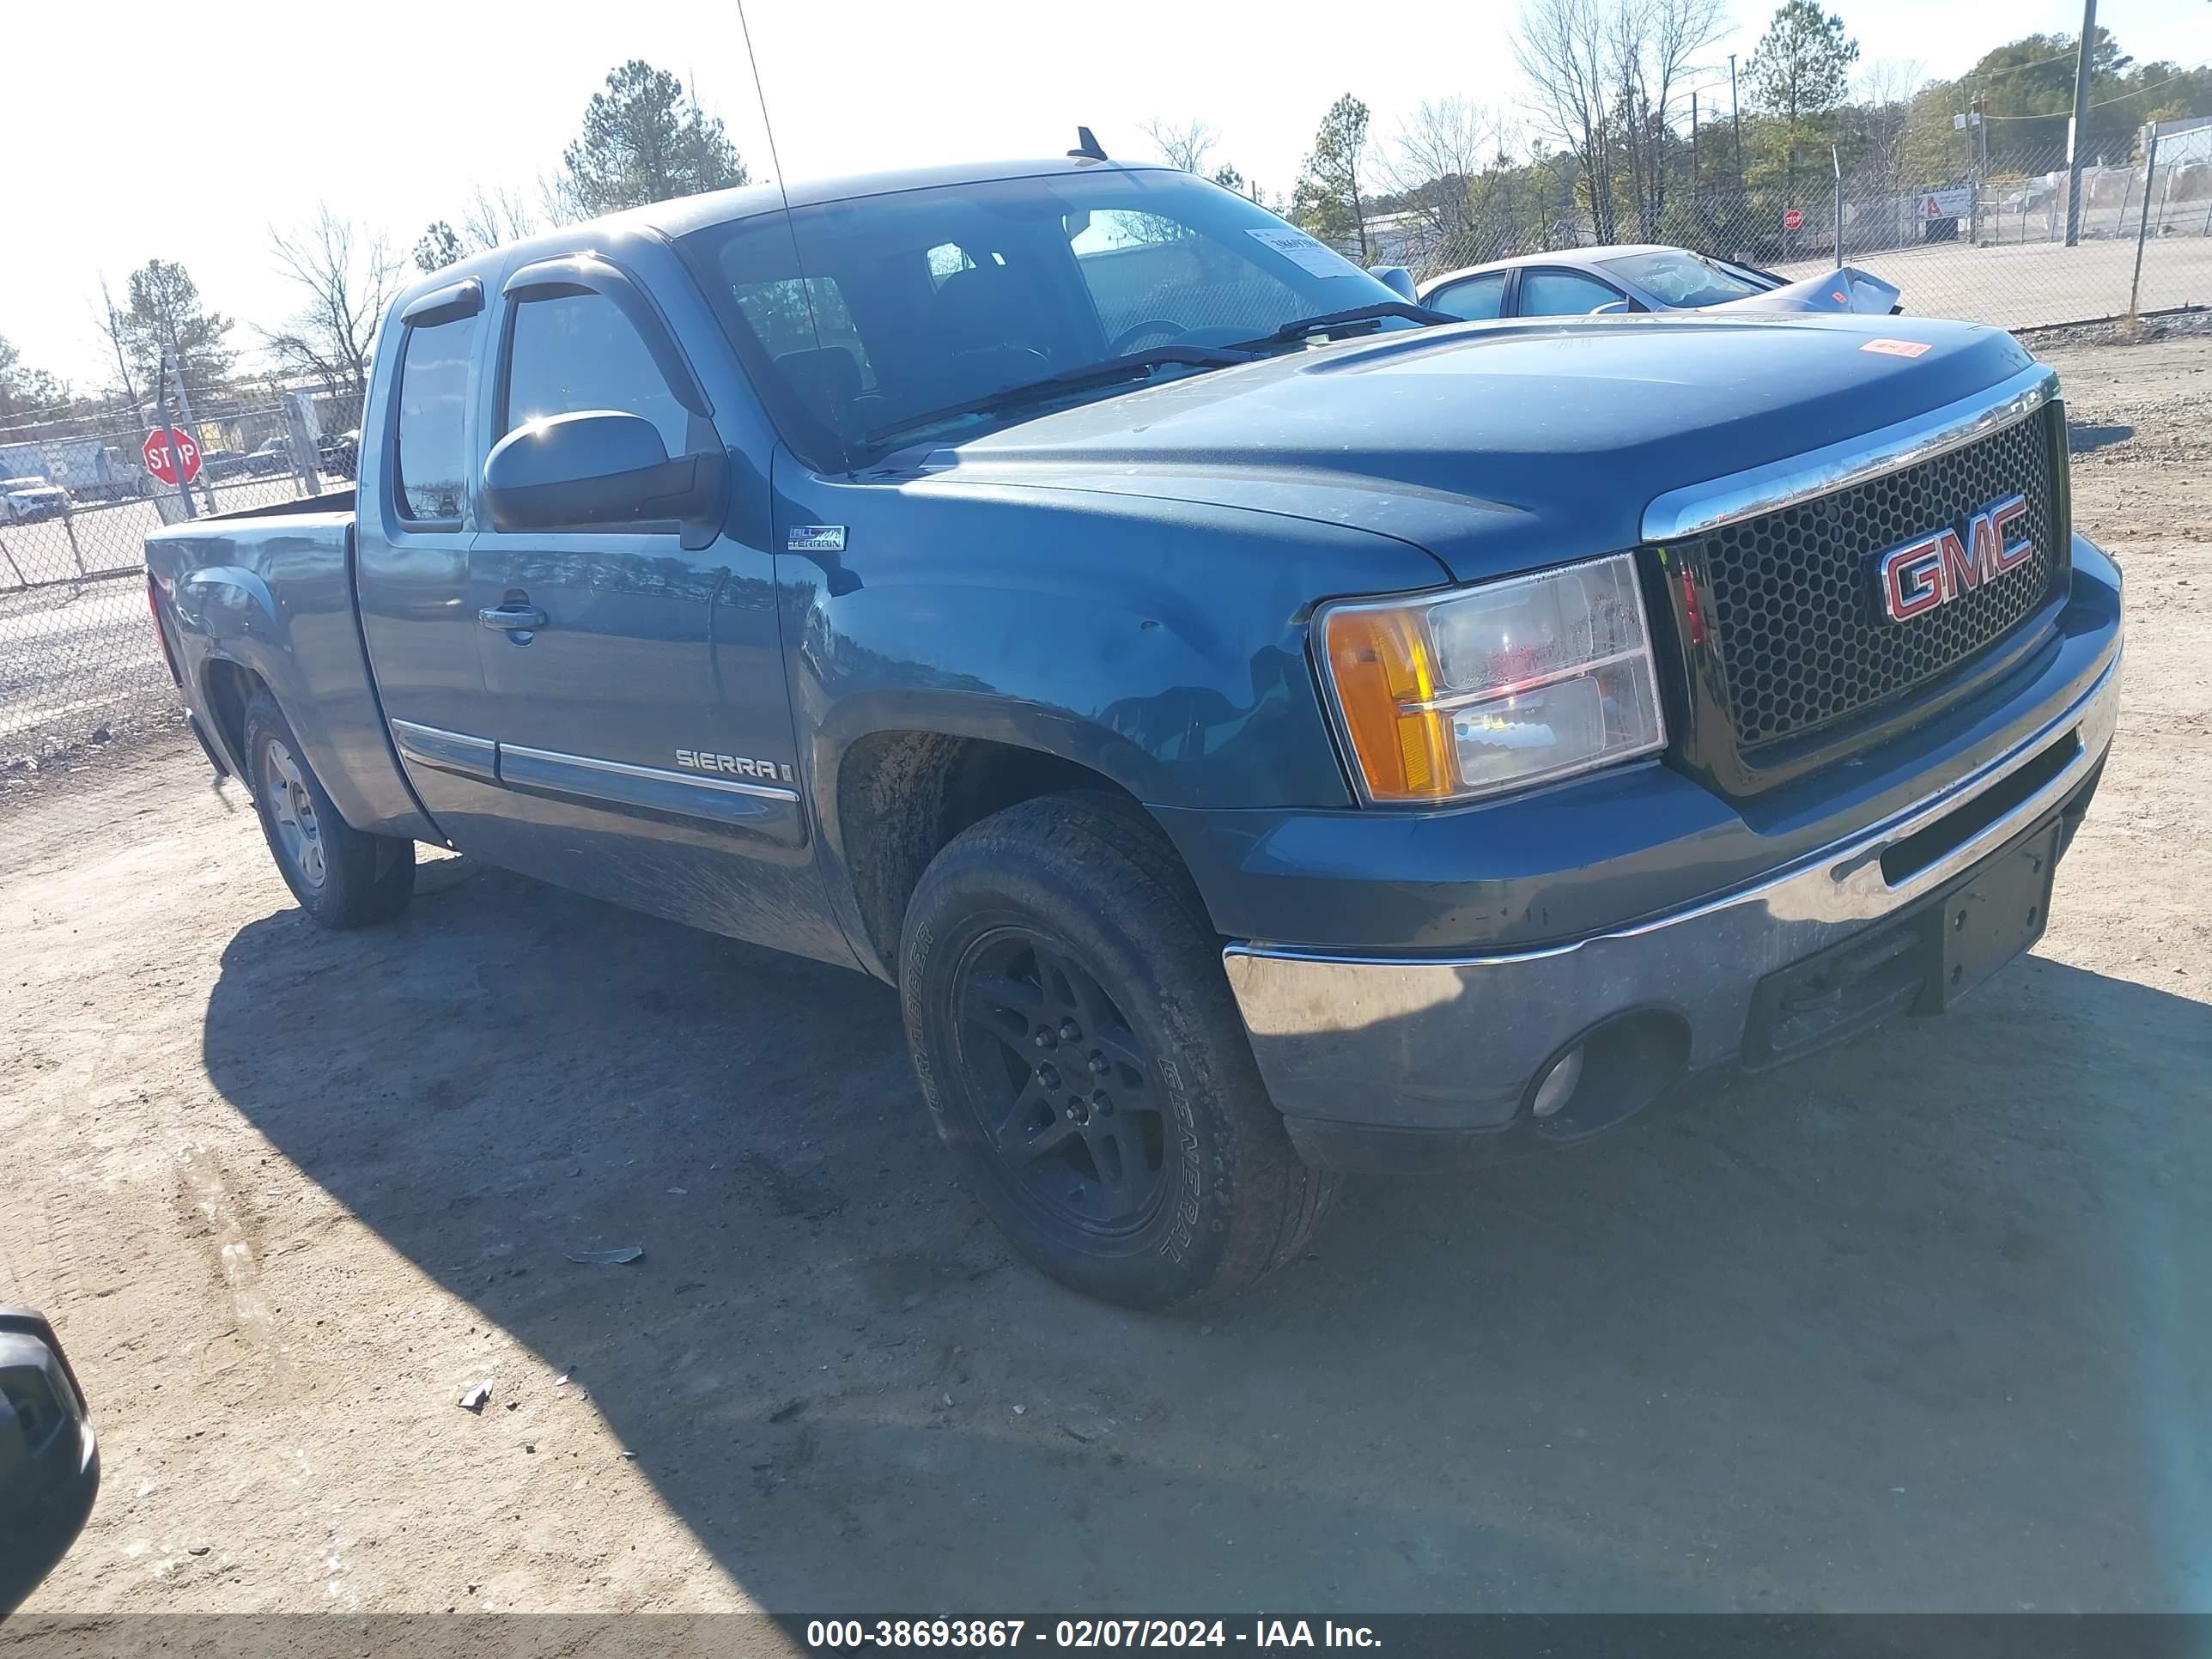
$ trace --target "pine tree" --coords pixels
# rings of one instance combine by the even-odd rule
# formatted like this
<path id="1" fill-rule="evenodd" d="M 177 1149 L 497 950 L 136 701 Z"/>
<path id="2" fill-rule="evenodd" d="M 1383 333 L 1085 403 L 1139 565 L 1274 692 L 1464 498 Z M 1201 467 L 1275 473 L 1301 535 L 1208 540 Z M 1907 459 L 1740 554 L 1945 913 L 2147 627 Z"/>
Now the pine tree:
<path id="1" fill-rule="evenodd" d="M 566 191 L 583 214 L 593 215 L 747 183 L 749 173 L 718 119 L 702 112 L 674 76 L 635 58 L 609 73 L 605 91 L 593 94 L 585 113 L 581 134 L 564 152 Z"/>
<path id="2" fill-rule="evenodd" d="M 1292 191 L 1292 218 L 1320 240 L 1355 244 L 1363 265 L 1369 257 L 1362 190 L 1362 173 L 1367 146 L 1370 112 L 1366 105 L 1348 93 L 1332 104 L 1317 131 L 1315 146 Z"/>

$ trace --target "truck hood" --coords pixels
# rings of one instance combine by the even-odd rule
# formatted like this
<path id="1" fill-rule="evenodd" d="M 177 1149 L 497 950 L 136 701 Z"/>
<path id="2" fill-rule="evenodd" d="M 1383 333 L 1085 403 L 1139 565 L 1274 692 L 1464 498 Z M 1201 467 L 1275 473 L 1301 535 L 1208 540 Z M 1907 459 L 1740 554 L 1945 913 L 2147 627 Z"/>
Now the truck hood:
<path id="1" fill-rule="evenodd" d="M 1401 332 L 1203 374 L 1041 416 L 927 455 L 911 487 L 1075 490 L 1224 506 L 1366 529 L 1425 548 L 1459 581 L 1482 579 L 1636 545 L 1645 507 L 1656 495 L 1858 436 L 1992 387 L 2033 362 L 2009 334 L 1974 325 L 1899 317 L 1675 314 L 1506 321 Z"/>

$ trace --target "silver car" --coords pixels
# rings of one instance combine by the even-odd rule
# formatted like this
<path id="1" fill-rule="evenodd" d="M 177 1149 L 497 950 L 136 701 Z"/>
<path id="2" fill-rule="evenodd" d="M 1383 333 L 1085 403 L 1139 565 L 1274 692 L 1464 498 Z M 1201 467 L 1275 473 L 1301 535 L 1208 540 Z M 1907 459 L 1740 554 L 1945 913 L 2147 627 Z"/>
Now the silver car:
<path id="1" fill-rule="evenodd" d="M 1523 255 L 1444 273 L 1419 285 L 1419 301 L 1430 308 L 1467 319 L 1735 307 L 1752 309 L 1887 314 L 1899 311 L 1899 289 L 1856 268 L 1844 267 L 1796 281 L 1685 249 L 1659 245 L 1613 245 Z"/>

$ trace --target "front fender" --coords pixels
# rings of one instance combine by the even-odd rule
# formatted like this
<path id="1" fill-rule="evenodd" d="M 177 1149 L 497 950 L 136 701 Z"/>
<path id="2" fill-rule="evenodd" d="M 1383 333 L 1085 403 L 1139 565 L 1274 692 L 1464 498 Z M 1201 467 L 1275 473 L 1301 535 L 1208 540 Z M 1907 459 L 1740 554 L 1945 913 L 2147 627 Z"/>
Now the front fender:
<path id="1" fill-rule="evenodd" d="M 986 740 L 1058 758 L 1107 779 L 1152 808 L 1300 804 L 1345 807 L 1351 799 L 1306 652 L 1306 629 L 1316 602 L 1339 595 L 1434 587 L 1444 574 L 1420 549 L 1370 532 L 1236 507 L 1056 489 L 969 486 L 921 477 L 861 483 L 809 477 L 776 503 L 778 539 L 793 525 L 841 526 L 845 546 L 834 556 L 778 555 L 778 593 L 804 783 L 820 830 L 819 854 L 833 902 L 856 942 L 868 937 L 846 851 L 860 828 L 841 818 L 841 775 L 856 744 L 878 734 L 913 732 Z"/>
<path id="2" fill-rule="evenodd" d="M 1316 602 L 1339 595 L 1435 586 L 1443 573 L 1419 549 L 1365 531 L 1230 507 L 1070 490 L 964 486 L 933 480 L 859 484 L 810 478 L 805 499 L 779 502 L 778 523 L 842 525 L 847 546 L 832 562 L 780 554 L 777 580 L 802 757 L 815 799 L 833 799 L 840 757 L 863 736 L 909 729 L 993 739 L 1055 755 L 1105 775 L 1146 804 L 1177 806 L 1345 805 L 1351 799 L 1306 652 L 1306 628 Z"/>

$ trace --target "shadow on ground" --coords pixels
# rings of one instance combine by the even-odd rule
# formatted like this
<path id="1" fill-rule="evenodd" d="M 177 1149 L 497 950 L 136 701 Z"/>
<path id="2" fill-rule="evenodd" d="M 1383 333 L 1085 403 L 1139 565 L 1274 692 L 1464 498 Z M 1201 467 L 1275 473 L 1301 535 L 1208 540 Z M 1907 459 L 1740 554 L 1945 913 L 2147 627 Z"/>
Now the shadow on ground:
<path id="1" fill-rule="evenodd" d="M 2136 428 L 2129 424 L 2076 424 L 2069 426 L 2067 434 L 2067 448 L 2071 454 L 2085 454 L 2125 441 L 2134 436 Z"/>
<path id="2" fill-rule="evenodd" d="M 1207 1322 L 1124 1316 L 1065 1294 L 1012 1258 L 926 1133 L 890 991 L 857 978 L 459 866 L 430 876 L 410 917 L 391 929 L 333 939 L 289 911 L 248 927 L 228 946 L 204 1025 L 214 1082 L 278 1147 L 398 1250 L 580 1382 L 673 1508 L 743 1589 L 767 1607 L 834 1611 L 1769 1607 L 2163 1607 L 2212 1603 L 2202 1564 L 2212 1530 L 2212 1248 L 2205 1224 L 2212 1020 L 2199 1004 L 2038 959 L 2014 966 L 1950 1022 L 1902 1028 L 1778 1076 L 1735 1085 L 1577 1151 L 1510 1163 L 1479 1177 L 1356 1186 L 1304 1261 Z M 574 1266 L 567 1249 L 637 1243 L 647 1255 L 625 1269 Z"/>

